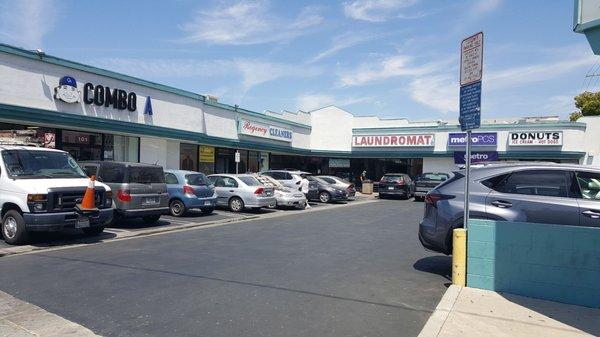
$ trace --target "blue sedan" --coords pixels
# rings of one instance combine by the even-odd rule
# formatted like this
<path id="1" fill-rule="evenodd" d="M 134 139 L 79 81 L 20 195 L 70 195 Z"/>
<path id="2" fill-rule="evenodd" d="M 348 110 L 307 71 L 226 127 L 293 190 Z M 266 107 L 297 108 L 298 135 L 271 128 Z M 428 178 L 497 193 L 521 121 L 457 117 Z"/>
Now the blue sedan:
<path id="1" fill-rule="evenodd" d="M 192 171 L 176 170 L 165 170 L 165 180 L 170 198 L 169 205 L 171 215 L 177 217 L 183 216 L 189 209 L 200 209 L 203 214 L 211 214 L 216 206 L 217 196 L 215 192 L 214 187 L 204 174 Z"/>

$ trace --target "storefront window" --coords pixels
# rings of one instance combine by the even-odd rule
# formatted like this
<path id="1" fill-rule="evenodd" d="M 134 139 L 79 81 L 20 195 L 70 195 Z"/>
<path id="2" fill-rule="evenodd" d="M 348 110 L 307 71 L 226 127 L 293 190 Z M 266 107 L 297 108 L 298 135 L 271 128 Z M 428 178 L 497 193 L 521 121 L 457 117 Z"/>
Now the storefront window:
<path id="1" fill-rule="evenodd" d="M 215 169 L 216 173 L 235 173 L 235 165 L 234 150 L 226 148 L 218 148 L 216 151 L 216 165 Z"/>
<path id="2" fill-rule="evenodd" d="M 0 123 L 0 144 L 11 145 L 9 144 L 22 145 L 30 145 L 51 148 L 56 148 L 56 129 L 42 127 L 21 125 L 5 123 Z"/>
<path id="3" fill-rule="evenodd" d="M 180 146 L 180 167 L 182 170 L 197 171 L 198 169 L 198 146 L 193 144 L 189 144 L 181 143 Z"/>
<path id="4" fill-rule="evenodd" d="M 248 172 L 250 172 L 254 173 L 259 172 L 259 153 L 255 151 L 248 151 Z"/>
<path id="5" fill-rule="evenodd" d="M 104 135 L 104 160 L 108 160 L 132 162 L 139 162 L 139 137 L 132 137 L 117 135 Z"/>
<path id="6" fill-rule="evenodd" d="M 238 150 L 238 151 L 240 154 L 240 161 L 238 165 L 238 172 L 241 173 L 247 173 L 248 171 L 248 151 L 246 150 Z"/>
<path id="7" fill-rule="evenodd" d="M 62 143 L 62 149 L 70 153 L 77 161 L 92 160 L 102 160 L 102 147 L 103 143 L 102 138 L 102 134 L 66 130 L 62 130 L 62 135 L 61 139 Z"/>

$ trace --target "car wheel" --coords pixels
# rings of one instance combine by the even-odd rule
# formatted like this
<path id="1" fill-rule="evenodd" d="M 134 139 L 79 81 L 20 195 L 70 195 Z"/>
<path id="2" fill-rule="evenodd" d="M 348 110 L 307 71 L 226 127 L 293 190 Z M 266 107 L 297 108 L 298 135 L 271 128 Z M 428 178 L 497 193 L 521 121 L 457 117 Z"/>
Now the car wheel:
<path id="1" fill-rule="evenodd" d="M 181 200 L 175 199 L 170 202 L 169 208 L 170 206 L 170 214 L 175 217 L 179 217 L 183 216 L 186 212 L 187 211 L 185 205 Z"/>
<path id="2" fill-rule="evenodd" d="M 241 212 L 244 208 L 244 203 L 242 199 L 238 197 L 234 197 L 230 199 L 229 203 L 229 207 L 232 212 Z"/>
<path id="3" fill-rule="evenodd" d="M 104 227 L 100 226 L 102 227 L 98 227 L 84 228 L 82 230 L 86 236 L 94 236 L 99 235 L 104 231 Z"/>
<path id="4" fill-rule="evenodd" d="M 22 216 L 18 211 L 14 210 L 7 211 L 2 220 L 2 232 L 5 242 L 9 244 L 14 245 L 20 244 L 26 242 L 28 236 L 28 232 L 26 230 L 24 220 Z"/>
<path id="5" fill-rule="evenodd" d="M 201 213 L 204 215 L 208 215 L 212 213 L 213 213 L 214 209 L 214 208 L 210 207 L 212 208 L 203 208 L 201 209 Z"/>
<path id="6" fill-rule="evenodd" d="M 161 216 L 159 215 L 153 215 L 151 216 L 145 216 L 142 218 L 144 222 L 149 223 L 155 223 L 159 220 Z"/>
<path id="7" fill-rule="evenodd" d="M 320 193 L 319 194 L 319 201 L 322 203 L 327 203 L 331 201 L 331 196 L 328 192 L 324 191 Z"/>

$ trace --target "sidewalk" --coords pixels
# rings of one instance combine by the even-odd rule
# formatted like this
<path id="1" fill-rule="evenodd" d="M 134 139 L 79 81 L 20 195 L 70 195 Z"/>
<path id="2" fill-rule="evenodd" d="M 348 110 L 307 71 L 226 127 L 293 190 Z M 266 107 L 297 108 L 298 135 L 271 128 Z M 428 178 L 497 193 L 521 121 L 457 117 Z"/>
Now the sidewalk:
<path id="1" fill-rule="evenodd" d="M 507 294 L 502 294 L 490 291 L 451 285 L 421 332 L 419 336 L 425 337 L 436 336 L 600 336 L 600 309 L 595 309 Z"/>
<path id="2" fill-rule="evenodd" d="M 0 291 L 0 336 L 22 337 L 39 336 L 57 337 L 62 336 L 98 336 L 90 330 L 78 324 L 74 323 L 54 314 L 48 312 L 36 306 L 20 300 L 6 293 Z"/>

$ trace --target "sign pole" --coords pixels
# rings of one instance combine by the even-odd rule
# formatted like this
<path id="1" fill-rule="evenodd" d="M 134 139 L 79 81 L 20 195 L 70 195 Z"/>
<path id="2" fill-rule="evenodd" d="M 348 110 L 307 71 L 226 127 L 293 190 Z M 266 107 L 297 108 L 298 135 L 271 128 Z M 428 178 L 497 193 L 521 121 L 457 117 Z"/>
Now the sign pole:
<path id="1" fill-rule="evenodd" d="M 465 188 L 464 207 L 463 228 L 466 229 L 468 228 L 469 210 L 469 185 L 470 175 L 471 153 L 471 130 L 466 131 L 467 144 L 466 142 L 465 175 Z"/>

